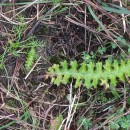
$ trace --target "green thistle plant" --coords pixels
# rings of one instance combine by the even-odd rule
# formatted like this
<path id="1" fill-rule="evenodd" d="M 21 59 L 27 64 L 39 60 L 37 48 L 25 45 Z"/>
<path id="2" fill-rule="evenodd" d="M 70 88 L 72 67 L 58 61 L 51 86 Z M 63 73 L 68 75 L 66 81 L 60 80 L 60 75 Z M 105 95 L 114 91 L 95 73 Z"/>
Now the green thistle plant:
<path id="1" fill-rule="evenodd" d="M 65 61 L 64 61 L 59 64 L 55 64 L 51 67 L 48 69 L 50 77 L 53 79 L 50 81 L 58 86 L 61 84 L 65 84 L 69 83 L 69 79 L 71 78 L 75 79 L 75 87 L 77 87 L 81 85 L 82 84 L 88 88 L 91 88 L 92 86 L 96 88 L 99 84 L 100 83 L 109 83 L 109 80 L 112 86 L 116 86 L 117 84 L 117 77 L 120 81 L 124 82 L 126 76 L 130 76 L 130 60 L 125 61 L 123 60 L 119 61 L 115 60 L 114 61 L 113 63 L 108 60 L 106 60 L 104 65 L 103 66 L 102 62 L 97 62 L 96 64 L 93 62 L 91 62 L 87 64 L 83 63 L 79 65 L 77 62 L 78 61 L 71 61 L 70 64 Z"/>
<path id="2" fill-rule="evenodd" d="M 28 72 L 30 70 L 36 58 L 36 51 L 34 47 L 31 47 L 30 52 L 29 50 L 28 55 L 26 61 L 25 66 Z"/>

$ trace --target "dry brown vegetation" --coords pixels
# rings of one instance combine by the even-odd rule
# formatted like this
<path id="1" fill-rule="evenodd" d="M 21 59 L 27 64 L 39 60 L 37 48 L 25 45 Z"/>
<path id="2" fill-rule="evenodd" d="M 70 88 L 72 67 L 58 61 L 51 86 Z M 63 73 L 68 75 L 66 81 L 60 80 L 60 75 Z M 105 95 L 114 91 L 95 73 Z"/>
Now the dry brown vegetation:
<path id="1" fill-rule="evenodd" d="M 119 60 L 128 60 L 130 56 L 130 0 L 50 0 L 0 0 L 0 130 L 56 130 L 60 129 L 67 130 L 114 130 L 119 129 L 130 130 L 130 99 L 129 91 L 130 93 L 129 77 L 126 77 L 126 83 L 119 82 L 115 88 L 109 85 L 109 89 L 105 89 L 106 84 L 99 85 L 97 89 L 92 88 L 88 90 L 81 85 L 79 88 L 74 88 L 73 83 L 76 82 L 72 79 L 67 85 L 61 85 L 58 87 L 50 82 L 51 80 L 48 76 L 47 72 L 49 66 L 64 60 L 71 61 L 76 59 L 79 63 L 84 62 L 96 62 L 100 61 L 103 62 L 107 59 L 112 60 L 116 59 Z"/>

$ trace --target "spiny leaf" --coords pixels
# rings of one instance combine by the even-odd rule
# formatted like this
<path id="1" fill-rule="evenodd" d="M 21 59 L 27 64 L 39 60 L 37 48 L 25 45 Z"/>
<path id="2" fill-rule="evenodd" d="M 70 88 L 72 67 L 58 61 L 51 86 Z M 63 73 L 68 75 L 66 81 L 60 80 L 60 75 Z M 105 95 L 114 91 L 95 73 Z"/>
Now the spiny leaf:
<path id="1" fill-rule="evenodd" d="M 30 70 L 33 64 L 36 57 L 36 52 L 34 47 L 31 47 L 30 51 L 28 53 L 27 60 L 26 58 L 25 66 L 28 71 Z"/>
<path id="2" fill-rule="evenodd" d="M 125 61 L 123 60 L 119 61 L 115 60 L 114 61 L 113 63 L 108 60 L 105 61 L 105 64 L 102 64 L 102 62 L 97 62 L 96 64 L 93 62 L 91 62 L 87 64 L 84 63 L 78 64 L 76 60 L 75 61 L 71 61 L 70 64 L 65 61 L 64 61 L 59 64 L 55 64 L 51 67 L 48 70 L 50 75 L 54 75 L 54 77 L 52 79 L 52 83 L 56 84 L 58 86 L 61 84 L 65 84 L 69 83 L 69 79 L 71 78 L 75 79 L 75 87 L 82 85 L 86 86 L 87 88 L 91 88 L 92 86 L 96 88 L 99 84 L 105 82 L 103 83 L 109 84 L 106 82 L 110 81 L 110 83 L 112 86 L 116 86 L 117 84 L 117 77 L 120 81 L 124 82 L 126 76 L 130 76 L 130 60 Z M 107 85 L 108 87 L 110 86 L 108 85 Z"/>

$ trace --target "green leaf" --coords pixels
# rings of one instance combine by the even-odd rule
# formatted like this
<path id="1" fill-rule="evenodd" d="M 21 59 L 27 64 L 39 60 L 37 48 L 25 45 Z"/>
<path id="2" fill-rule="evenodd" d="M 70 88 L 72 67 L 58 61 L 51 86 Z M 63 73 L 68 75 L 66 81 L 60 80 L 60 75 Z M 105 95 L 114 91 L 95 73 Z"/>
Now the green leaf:
<path id="1" fill-rule="evenodd" d="M 69 63 L 65 62 L 67 61 L 62 62 L 59 64 L 55 64 L 51 67 L 49 67 L 48 72 L 49 70 L 48 74 L 50 74 L 52 78 L 52 82 L 57 85 L 59 86 L 61 84 L 65 84 L 69 83 L 69 82 L 72 77 L 75 81 L 75 87 L 77 87 L 83 84 L 85 86 L 88 88 L 94 87 L 96 88 L 100 82 L 101 83 L 107 85 L 107 89 L 109 86 L 108 81 L 110 81 L 110 83 L 112 86 L 112 87 L 116 86 L 117 82 L 117 77 L 120 81 L 124 82 L 125 80 L 125 76 L 126 76 L 130 77 L 130 60 L 124 61 L 126 60 L 122 60 L 120 61 L 114 60 L 113 62 L 109 60 L 106 60 L 104 65 L 102 62 L 96 62 L 98 63 L 91 62 L 87 64 L 83 63 L 79 64 L 78 63 L 77 61 L 72 61 Z M 115 92 L 113 88 L 112 92 L 114 96 L 119 98 L 119 96 L 116 91 Z"/>
<path id="2" fill-rule="evenodd" d="M 102 55 L 106 52 L 106 47 L 98 47 L 98 53 Z"/>
<path id="3" fill-rule="evenodd" d="M 61 0 L 53 0 L 51 1 L 55 4 L 61 2 Z"/>
<path id="4" fill-rule="evenodd" d="M 104 6 L 101 7 L 107 11 L 120 14 L 130 14 L 130 10 L 129 10 L 126 8 L 116 5 L 112 4 L 113 7 L 107 6 L 106 7 Z"/>
<path id="5" fill-rule="evenodd" d="M 110 122 L 109 124 L 110 128 L 115 129 L 113 130 L 118 130 L 120 127 L 118 123 L 116 122 Z"/>
<path id="6" fill-rule="evenodd" d="M 126 116 L 127 120 L 129 120 L 130 122 L 130 114 Z"/>
<path id="7" fill-rule="evenodd" d="M 87 130 L 92 124 L 90 120 L 85 117 L 80 117 L 78 121 L 77 120 L 77 125 L 78 127 L 82 125 L 81 129 L 82 127 L 82 130 Z"/>
<path id="8" fill-rule="evenodd" d="M 117 93 L 116 89 L 111 88 L 111 91 L 114 97 L 117 98 L 121 98 L 119 94 Z"/>
<path id="9" fill-rule="evenodd" d="M 115 43 L 112 43 L 112 47 L 114 50 L 117 46 Z"/>
<path id="10" fill-rule="evenodd" d="M 50 129 L 48 130 L 59 130 L 61 124 L 63 120 L 63 116 L 64 115 L 60 114 L 51 122 Z"/>
<path id="11" fill-rule="evenodd" d="M 36 58 L 36 52 L 34 47 L 31 47 L 30 52 L 29 50 L 28 55 L 26 61 L 25 66 L 28 72 L 30 70 Z"/>

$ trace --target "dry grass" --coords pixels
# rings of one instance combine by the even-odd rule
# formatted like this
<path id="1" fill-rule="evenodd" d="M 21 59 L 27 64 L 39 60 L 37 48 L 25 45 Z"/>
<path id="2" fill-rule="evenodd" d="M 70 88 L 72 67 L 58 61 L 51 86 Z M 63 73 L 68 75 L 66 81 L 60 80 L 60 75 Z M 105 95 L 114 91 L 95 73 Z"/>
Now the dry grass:
<path id="1" fill-rule="evenodd" d="M 0 4 L 0 129 L 5 130 L 45 130 L 55 130 L 59 129 L 70 130 L 90 129 L 88 130 L 109 129 L 113 126 L 109 124 L 130 114 L 129 82 L 129 78 L 127 77 L 128 82 L 124 83 L 119 83 L 116 88 L 105 90 L 102 86 L 95 90 L 85 90 L 82 86 L 77 89 L 73 88 L 73 82 L 67 85 L 62 85 L 58 87 L 50 83 L 50 79 L 47 78 L 47 71 L 48 67 L 65 59 L 69 61 L 75 59 L 76 59 L 80 62 L 84 60 L 82 55 L 84 51 L 89 57 L 87 60 L 102 61 L 109 58 L 114 59 L 125 59 L 129 58 L 130 50 L 129 39 L 130 33 L 129 23 L 130 15 L 130 2 L 127 0 L 123 1 L 119 0 L 107 0 L 100 2 L 100 0 L 65 0 L 55 3 L 50 0 L 45 0 L 41 1 L 37 0 L 27 1 L 14 0 L 6 1 L 2 0 Z M 37 56 L 29 71 L 27 71 L 25 64 L 26 59 L 31 46 L 34 46 Z M 60 120 L 59 127 L 56 118 L 60 114 L 62 115 L 58 121 Z M 115 115 L 119 109 L 123 111 L 119 114 Z M 89 119 L 91 123 L 86 124 Z M 80 118 L 85 117 L 84 121 Z M 107 10 L 111 8 L 111 12 Z"/>

